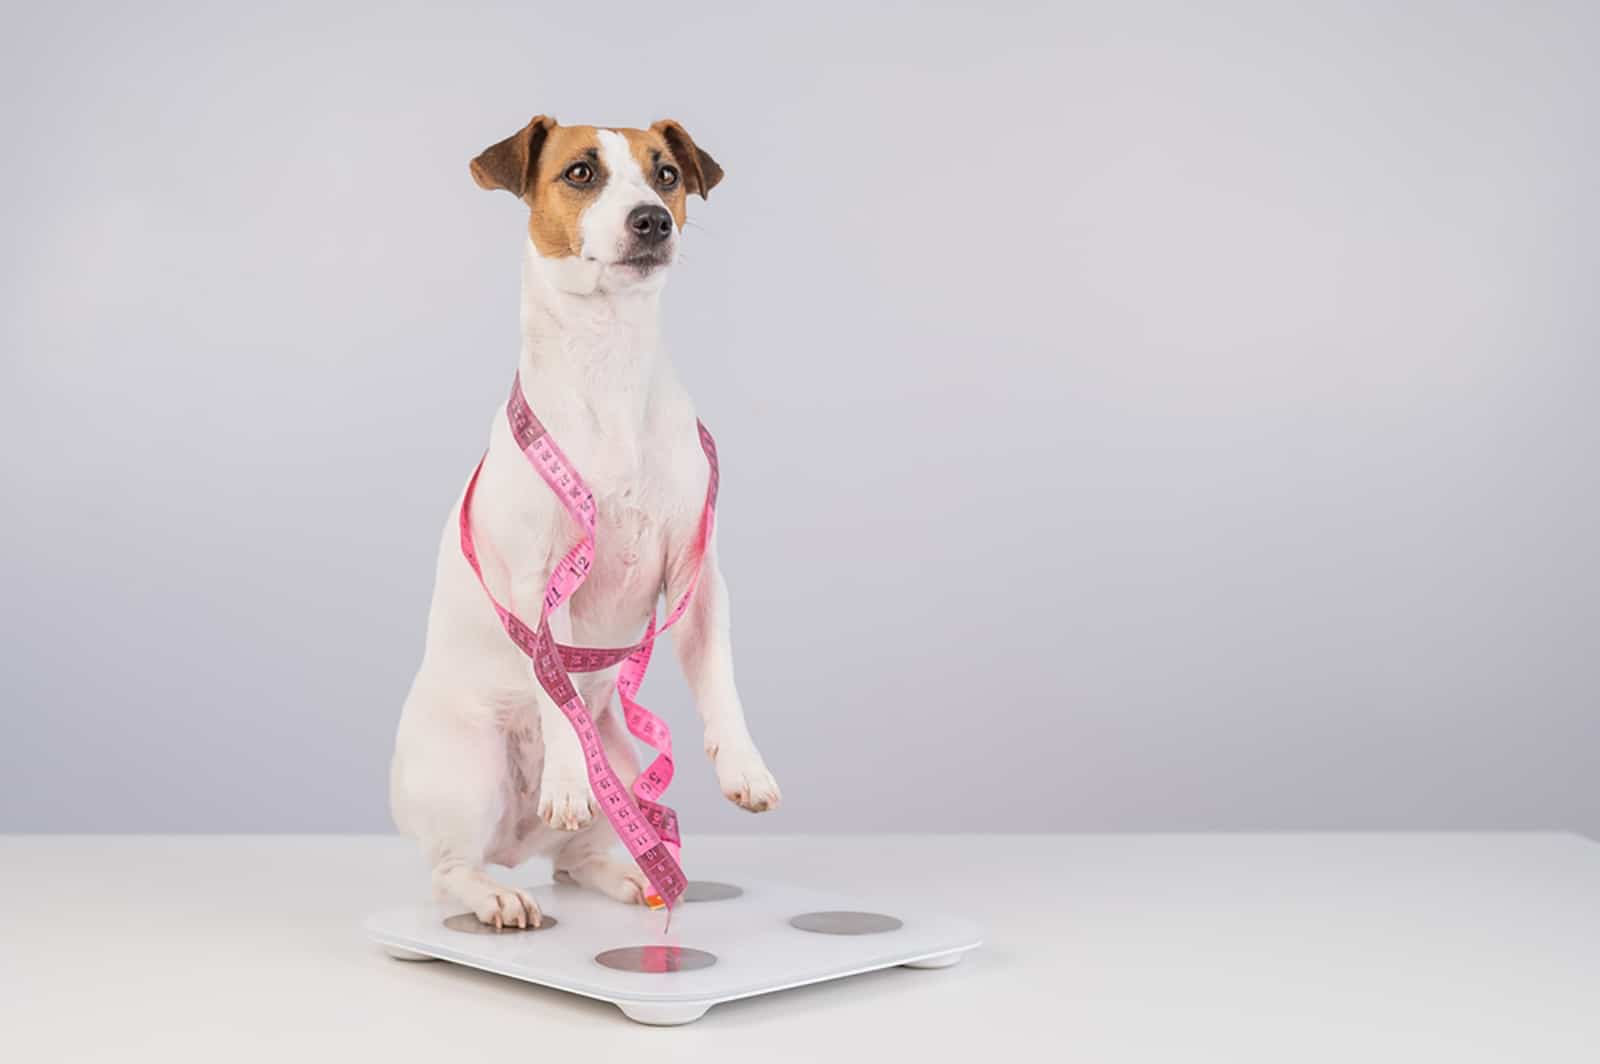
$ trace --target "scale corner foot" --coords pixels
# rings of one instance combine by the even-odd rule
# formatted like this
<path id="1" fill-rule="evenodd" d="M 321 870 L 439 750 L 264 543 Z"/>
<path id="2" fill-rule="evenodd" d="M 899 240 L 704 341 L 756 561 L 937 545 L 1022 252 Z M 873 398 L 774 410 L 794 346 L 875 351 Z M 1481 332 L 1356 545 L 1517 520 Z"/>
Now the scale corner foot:
<path id="1" fill-rule="evenodd" d="M 654 1026 L 675 1026 L 691 1023 L 699 1019 L 708 1011 L 710 1005 L 703 1003 L 668 1003 L 616 1002 L 618 1007 L 626 1017 L 638 1023 Z"/>

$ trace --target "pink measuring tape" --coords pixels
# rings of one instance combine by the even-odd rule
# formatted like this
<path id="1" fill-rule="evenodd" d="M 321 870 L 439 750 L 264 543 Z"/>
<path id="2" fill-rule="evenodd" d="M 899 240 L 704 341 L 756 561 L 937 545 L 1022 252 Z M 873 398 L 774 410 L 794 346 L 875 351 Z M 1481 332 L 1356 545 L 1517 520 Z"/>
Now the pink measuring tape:
<path id="1" fill-rule="evenodd" d="M 484 577 L 471 532 L 470 507 L 484 460 L 480 460 L 468 483 L 460 507 L 460 547 L 512 641 L 531 659 L 537 681 L 560 708 L 575 731 L 583 751 L 590 786 L 600 808 L 656 892 L 648 901 L 671 907 L 688 885 L 678 859 L 681 841 L 675 812 L 659 801 L 674 777 L 670 731 L 663 721 L 634 700 L 645 675 L 655 639 L 685 613 L 696 588 L 714 525 L 719 469 L 714 440 L 703 424 L 696 424 L 709 467 L 709 479 L 688 586 L 658 629 L 654 611 L 642 640 L 621 648 L 583 648 L 556 643 L 548 626 L 548 613 L 566 601 L 586 579 L 595 558 L 596 506 L 592 492 L 531 409 L 516 376 L 506 413 L 516 444 L 579 525 L 582 535 L 556 566 L 545 588 L 537 626 L 532 629 L 494 597 Z M 629 732 L 658 752 L 656 757 L 635 782 L 630 796 L 608 761 L 594 722 L 569 678 L 569 672 L 594 672 L 619 664 L 617 690 Z"/>

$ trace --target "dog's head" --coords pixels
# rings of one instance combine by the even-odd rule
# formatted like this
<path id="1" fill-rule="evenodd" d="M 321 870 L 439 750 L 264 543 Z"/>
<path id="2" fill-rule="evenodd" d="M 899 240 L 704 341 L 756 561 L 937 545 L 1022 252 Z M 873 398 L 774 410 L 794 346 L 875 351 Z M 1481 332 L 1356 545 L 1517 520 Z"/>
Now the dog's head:
<path id="1" fill-rule="evenodd" d="M 643 130 L 561 125 L 542 114 L 511 136 L 486 149 L 470 163 L 471 174 L 482 188 L 510 190 L 530 207 L 529 233 L 538 264 L 561 290 L 583 294 L 660 284 L 676 256 L 689 193 L 705 197 L 724 175 L 721 168 L 676 121 L 662 120 Z"/>

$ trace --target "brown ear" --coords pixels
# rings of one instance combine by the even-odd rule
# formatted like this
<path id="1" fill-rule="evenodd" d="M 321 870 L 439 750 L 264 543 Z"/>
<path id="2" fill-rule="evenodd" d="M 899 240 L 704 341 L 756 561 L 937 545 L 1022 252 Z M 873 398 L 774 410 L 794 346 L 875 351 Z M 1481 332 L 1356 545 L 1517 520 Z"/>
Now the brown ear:
<path id="1" fill-rule="evenodd" d="M 487 190 L 504 189 L 521 198 L 530 191 L 541 147 L 549 130 L 556 125 L 556 119 L 539 114 L 514 135 L 489 147 L 471 161 L 470 170 L 477 184 Z"/>
<path id="2" fill-rule="evenodd" d="M 670 120 L 661 120 L 652 124 L 651 128 L 662 134 L 684 174 L 686 190 L 707 199 L 709 191 L 721 181 L 724 171 L 708 153 L 698 147 L 684 128 L 677 122 Z"/>

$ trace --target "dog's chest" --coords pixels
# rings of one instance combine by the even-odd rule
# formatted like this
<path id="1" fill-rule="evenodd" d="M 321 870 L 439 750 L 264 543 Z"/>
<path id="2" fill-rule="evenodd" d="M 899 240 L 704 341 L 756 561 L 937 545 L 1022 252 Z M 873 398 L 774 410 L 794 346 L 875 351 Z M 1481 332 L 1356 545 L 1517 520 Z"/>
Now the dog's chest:
<path id="1" fill-rule="evenodd" d="M 662 582 L 669 531 L 666 526 L 669 511 L 664 473 L 647 449 L 627 456 L 597 454 L 593 463 L 594 474 L 588 478 L 597 505 L 595 564 L 574 604 L 578 612 L 591 615 L 618 611 L 629 615 L 653 604 Z"/>
<path id="2" fill-rule="evenodd" d="M 594 558 L 587 577 L 571 600 L 573 620 L 588 642 L 634 638 L 656 604 L 678 546 L 689 541 L 684 528 L 698 518 L 698 508 L 686 501 L 697 490 L 692 482 L 700 467 L 686 465 L 684 439 L 692 439 L 693 414 L 677 395 L 667 390 L 640 402 L 614 389 L 595 389 L 588 400 L 563 404 L 553 398 L 547 405 L 552 411 L 545 423 L 588 485 L 595 501 Z M 555 558 L 563 554 L 578 531 L 574 523 L 564 521 L 553 549 Z M 559 396 L 579 389 L 551 384 L 538 388 L 536 395 Z"/>
<path id="3" fill-rule="evenodd" d="M 597 493 L 597 567 L 613 567 L 620 571 L 635 572 L 643 565 L 649 568 L 647 559 L 660 556 L 662 540 L 659 516 L 651 514 L 647 500 L 641 498 L 638 488 L 626 488 L 604 496 Z M 604 574 L 595 572 L 597 578 Z"/>

